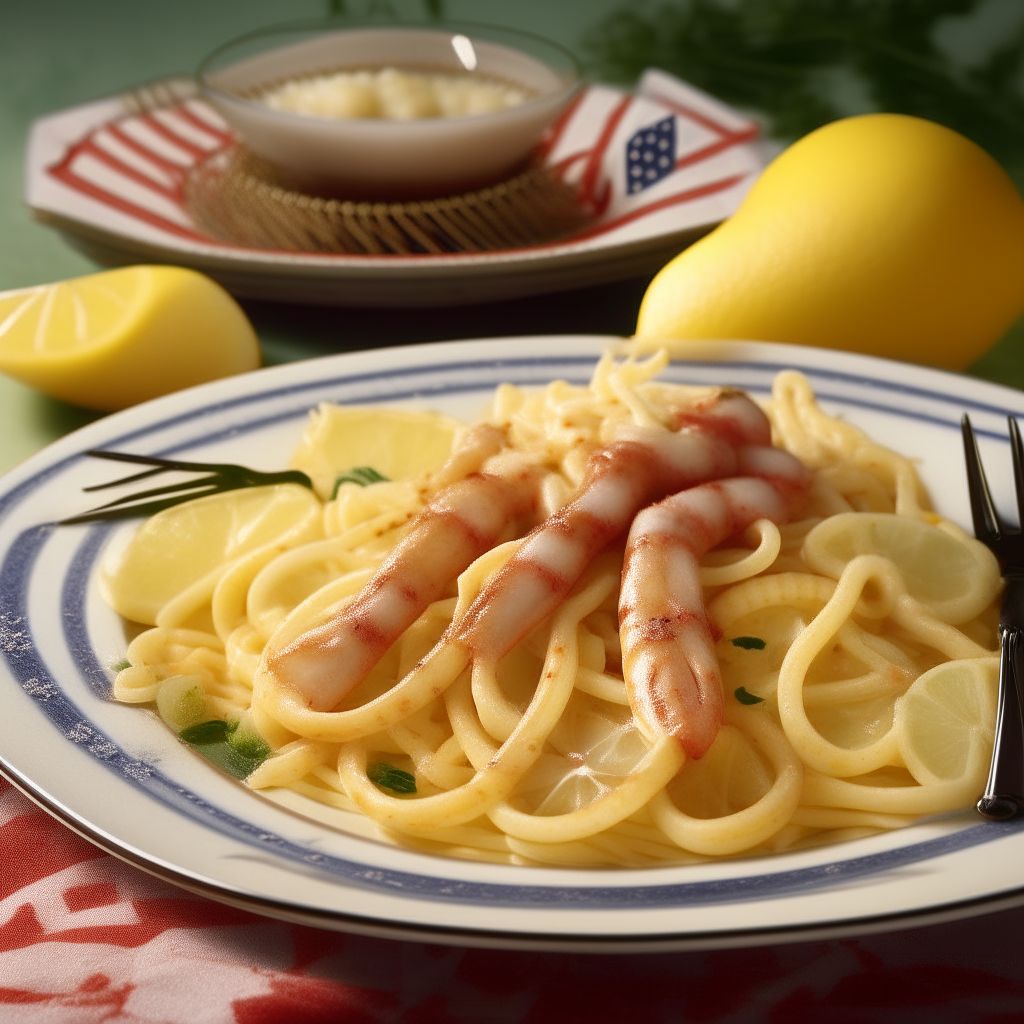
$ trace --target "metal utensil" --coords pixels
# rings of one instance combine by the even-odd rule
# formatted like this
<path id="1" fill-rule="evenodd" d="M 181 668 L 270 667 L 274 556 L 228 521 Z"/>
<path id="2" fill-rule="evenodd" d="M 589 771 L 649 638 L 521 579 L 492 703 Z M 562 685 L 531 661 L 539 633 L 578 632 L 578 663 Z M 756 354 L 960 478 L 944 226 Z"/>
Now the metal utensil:
<path id="1" fill-rule="evenodd" d="M 961 419 L 969 495 L 975 534 L 997 557 L 1006 583 L 999 623 L 1000 647 L 1000 665 L 997 722 L 990 770 L 985 792 L 977 805 L 978 812 L 991 820 L 1004 820 L 1024 811 L 1024 718 L 1022 714 L 1022 684 L 1024 680 L 1024 534 L 1021 527 L 1009 527 L 999 515 L 992 500 L 981 461 L 976 438 L 967 414 Z M 1024 447 L 1016 420 L 1008 416 L 1019 524 L 1024 525 Z"/>

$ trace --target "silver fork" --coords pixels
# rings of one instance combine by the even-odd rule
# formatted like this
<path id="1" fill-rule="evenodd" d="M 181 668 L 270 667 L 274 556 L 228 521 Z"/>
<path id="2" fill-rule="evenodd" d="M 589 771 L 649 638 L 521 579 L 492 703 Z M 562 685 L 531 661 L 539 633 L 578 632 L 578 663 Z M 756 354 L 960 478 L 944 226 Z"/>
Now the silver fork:
<path id="1" fill-rule="evenodd" d="M 997 556 L 1006 584 L 999 622 L 1000 664 L 997 721 L 991 765 L 985 792 L 977 804 L 978 812 L 992 820 L 1009 819 L 1024 810 L 1024 718 L 1022 714 L 1022 683 L 1024 679 L 1024 496 L 1024 447 L 1016 420 L 1011 416 L 1008 420 L 1018 511 L 1019 526 L 1011 527 L 1000 517 L 992 500 L 981 461 L 976 438 L 968 416 L 963 414 L 962 429 L 968 487 L 975 535 Z"/>

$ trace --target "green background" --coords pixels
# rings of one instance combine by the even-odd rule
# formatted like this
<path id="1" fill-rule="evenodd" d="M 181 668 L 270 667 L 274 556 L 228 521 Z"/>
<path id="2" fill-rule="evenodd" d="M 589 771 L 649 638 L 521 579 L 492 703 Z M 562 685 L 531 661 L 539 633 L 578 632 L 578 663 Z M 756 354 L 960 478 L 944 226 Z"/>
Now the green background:
<path id="1" fill-rule="evenodd" d="M 0 0 L 0 291 L 92 272 L 96 265 L 67 245 L 54 231 L 33 222 L 22 201 L 24 141 L 33 118 L 110 94 L 161 75 L 192 71 L 205 54 L 224 41 L 248 30 L 282 21 L 323 15 L 328 5 L 322 0 L 183 0 L 155 3 L 134 0 Z M 422 341 L 526 333 L 630 333 L 646 280 L 632 280 L 616 285 L 494 305 L 430 311 L 368 311 L 296 307 L 247 301 L 244 306 L 257 327 L 268 363 L 372 346 Z M 580 53 L 587 31 L 612 12 L 626 7 L 651 12 L 657 5 L 608 0 L 447 0 L 444 11 L 452 18 L 504 24 L 541 33 Z M 95 415 L 45 397 L 5 377 L 0 377 L 0 472 Z M 981 0 L 971 18 L 952 19 L 939 29 L 944 44 L 969 61 L 992 44 L 1024 12 L 1024 0 Z M 1024 319 L 970 372 L 1024 388 Z M 389 5 L 400 13 L 421 13 L 423 6 L 411 0 L 395 0 Z"/>

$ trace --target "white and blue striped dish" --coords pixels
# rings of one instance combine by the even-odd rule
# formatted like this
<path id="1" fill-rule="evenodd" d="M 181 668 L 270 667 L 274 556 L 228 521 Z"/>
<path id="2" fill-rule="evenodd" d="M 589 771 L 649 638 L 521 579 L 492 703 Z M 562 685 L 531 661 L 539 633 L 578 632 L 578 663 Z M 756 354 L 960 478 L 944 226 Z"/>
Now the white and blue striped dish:
<path id="1" fill-rule="evenodd" d="M 303 427 L 307 411 L 321 401 L 436 409 L 473 419 L 499 381 L 535 386 L 558 377 L 583 384 L 609 338 L 571 336 L 460 342 L 351 354 L 277 367 L 175 394 L 91 424 L 28 460 L 0 480 L 0 769 L 56 817 L 115 855 L 193 891 L 268 915 L 343 930 L 456 944 L 589 951 L 635 951 L 746 945 L 875 931 L 986 912 L 1024 903 L 1024 822 L 988 823 L 968 811 L 882 835 L 819 849 L 687 866 L 609 871 L 525 868 L 457 861 L 412 852 L 332 829 L 267 801 L 191 753 L 150 713 L 110 700 L 111 665 L 124 655 L 123 623 L 100 600 L 95 583 L 97 561 L 106 544 L 122 540 L 133 524 L 56 527 L 52 523 L 91 504 L 80 488 L 109 478 L 108 470 L 82 453 L 91 447 L 239 463 L 266 470 L 282 469 Z M 1024 415 L 1024 394 L 972 379 L 866 357 L 781 345 L 719 342 L 670 367 L 671 381 L 734 385 L 764 396 L 776 371 L 792 367 L 807 373 L 825 408 L 862 427 L 875 439 L 915 458 L 940 512 L 967 526 L 969 519 L 959 439 L 959 416 L 967 410 L 980 434 L 987 466 L 1007 465 L 998 494 L 1009 503 L 1011 488 L 1005 415 Z"/>

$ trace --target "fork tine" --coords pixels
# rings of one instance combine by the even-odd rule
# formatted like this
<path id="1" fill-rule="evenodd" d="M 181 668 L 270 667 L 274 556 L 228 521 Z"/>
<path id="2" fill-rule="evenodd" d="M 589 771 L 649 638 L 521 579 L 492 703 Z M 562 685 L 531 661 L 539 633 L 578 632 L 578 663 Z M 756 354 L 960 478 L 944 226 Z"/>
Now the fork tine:
<path id="1" fill-rule="evenodd" d="M 1024 449 L 1019 428 L 1015 417 L 1007 416 L 1008 422 L 1012 456 L 1018 513 L 1018 522 L 1024 530 Z"/>
<path id="2" fill-rule="evenodd" d="M 968 414 L 962 416 L 962 433 L 969 494 L 973 522 L 976 538 L 986 543 L 999 538 L 1003 532 L 989 489 L 981 461 L 976 438 Z"/>

